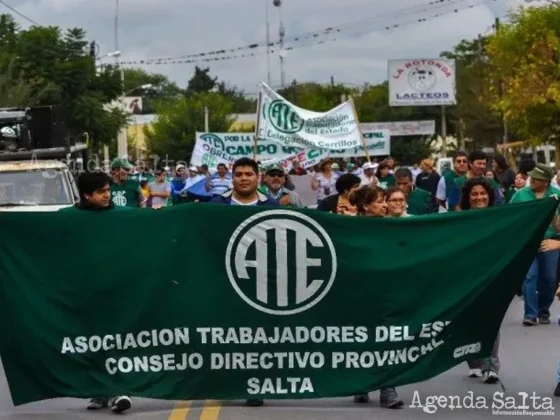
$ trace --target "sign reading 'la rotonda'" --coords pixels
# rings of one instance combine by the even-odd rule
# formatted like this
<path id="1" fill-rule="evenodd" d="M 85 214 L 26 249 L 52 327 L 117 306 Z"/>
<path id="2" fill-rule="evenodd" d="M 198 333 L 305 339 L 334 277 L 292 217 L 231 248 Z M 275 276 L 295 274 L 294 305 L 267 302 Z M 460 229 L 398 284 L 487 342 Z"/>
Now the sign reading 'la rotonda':
<path id="1" fill-rule="evenodd" d="M 413 59 L 411 60 L 389 60 L 388 65 L 389 93 L 389 106 L 423 106 L 456 105 L 455 61 L 443 59 Z"/>

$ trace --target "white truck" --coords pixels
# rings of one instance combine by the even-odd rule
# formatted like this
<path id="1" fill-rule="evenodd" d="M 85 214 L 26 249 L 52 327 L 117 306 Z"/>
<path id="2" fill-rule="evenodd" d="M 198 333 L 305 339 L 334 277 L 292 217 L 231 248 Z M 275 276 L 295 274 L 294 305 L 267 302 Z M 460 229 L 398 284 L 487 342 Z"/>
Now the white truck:
<path id="1" fill-rule="evenodd" d="M 23 211 L 44 212 L 57 211 L 62 208 L 72 206 L 80 200 L 74 176 L 71 170 L 76 168 L 75 162 L 81 162 L 82 169 L 87 161 L 87 145 L 83 143 L 77 143 L 68 136 L 54 140 L 48 137 L 46 148 L 37 138 L 45 139 L 44 132 L 32 139 L 33 131 L 27 127 L 31 126 L 29 110 L 13 109 L 0 109 L 0 211 Z M 73 162 L 71 169 L 66 162 Z"/>
<path id="2" fill-rule="evenodd" d="M 14 161 L 0 162 L 0 211 L 57 211 L 62 208 L 71 206 L 78 202 L 79 197 L 74 178 L 68 167 L 64 162 L 53 160 L 40 160 L 33 162 L 27 161 Z"/>

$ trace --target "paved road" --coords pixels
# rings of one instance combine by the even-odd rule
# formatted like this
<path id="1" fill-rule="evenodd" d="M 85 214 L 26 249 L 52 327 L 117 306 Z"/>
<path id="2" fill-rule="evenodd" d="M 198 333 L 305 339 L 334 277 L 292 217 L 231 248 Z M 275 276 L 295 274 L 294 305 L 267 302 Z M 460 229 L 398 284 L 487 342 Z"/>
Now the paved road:
<path id="1" fill-rule="evenodd" d="M 246 408 L 239 402 L 171 402 L 142 399 L 133 399 L 133 408 L 125 417 L 144 420 L 253 420 L 257 419 L 278 420 L 347 420 L 384 419 L 399 420 L 425 418 L 459 419 L 464 420 L 493 418 L 491 409 L 472 410 L 441 408 L 433 415 L 424 413 L 421 408 L 411 407 L 416 390 L 424 405 L 426 397 L 444 395 L 465 398 L 471 390 L 477 396 L 486 397 L 491 406 L 493 393 L 501 390 L 500 385 L 485 385 L 480 380 L 466 378 L 467 366 L 463 364 L 429 381 L 404 387 L 399 390 L 406 403 L 405 408 L 400 410 L 387 410 L 378 407 L 377 392 L 372 393 L 372 403 L 357 406 L 350 398 L 298 401 L 268 401 L 265 407 L 257 408 Z M 506 390 L 506 395 L 515 395 L 519 392 L 536 393 L 539 397 L 552 397 L 555 416 L 539 418 L 560 418 L 560 399 L 551 396 L 555 385 L 557 364 L 560 358 L 560 327 L 556 324 L 528 328 L 521 326 L 522 301 L 516 298 L 513 302 L 502 326 L 500 357 L 502 364 L 501 378 Z M 59 399 L 17 407 L 12 406 L 3 370 L 0 366 L 0 420 L 102 420 L 115 418 L 107 411 L 91 413 L 84 409 L 85 400 Z M 560 307 L 556 305 L 553 313 L 557 314 Z"/>

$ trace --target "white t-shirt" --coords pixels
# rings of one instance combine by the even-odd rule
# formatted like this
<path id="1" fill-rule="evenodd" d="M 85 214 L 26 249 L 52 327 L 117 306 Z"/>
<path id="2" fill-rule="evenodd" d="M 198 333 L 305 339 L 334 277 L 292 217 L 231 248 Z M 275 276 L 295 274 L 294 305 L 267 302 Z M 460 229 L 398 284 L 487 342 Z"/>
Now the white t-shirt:
<path id="1" fill-rule="evenodd" d="M 251 202 L 245 203 L 243 203 L 237 200 L 232 196 L 231 199 L 231 204 L 234 205 L 253 206 L 257 205 L 258 201 L 258 198 L 255 200 Z"/>
<path id="2" fill-rule="evenodd" d="M 366 175 L 362 173 L 360 176 L 361 182 L 360 186 L 364 186 L 371 185 L 372 183 L 375 179 L 376 178 L 375 175 L 370 176 L 372 177 L 367 177 Z"/>
<path id="3" fill-rule="evenodd" d="M 436 197 L 439 200 L 446 201 L 447 198 L 446 193 L 446 182 L 445 177 L 442 176 L 439 181 L 437 186 Z"/>
<path id="4" fill-rule="evenodd" d="M 328 196 L 332 195 L 337 193 L 336 187 L 335 187 L 338 176 L 334 171 L 331 175 L 330 179 L 325 178 L 325 176 L 321 173 L 317 173 L 316 178 L 315 178 L 320 188 L 317 191 L 317 200 L 322 200 Z"/>

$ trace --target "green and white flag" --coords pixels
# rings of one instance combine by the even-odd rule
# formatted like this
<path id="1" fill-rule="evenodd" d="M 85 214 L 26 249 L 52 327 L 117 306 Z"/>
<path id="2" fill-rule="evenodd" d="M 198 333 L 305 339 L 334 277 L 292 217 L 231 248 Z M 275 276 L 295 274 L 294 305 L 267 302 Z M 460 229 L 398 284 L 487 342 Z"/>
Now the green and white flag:
<path id="1" fill-rule="evenodd" d="M 489 356 L 505 312 L 524 279 L 558 204 L 549 199 L 489 209 L 396 219 L 341 216 L 313 211 L 192 203 L 158 210 L 140 209 L 124 212 L 2 213 L 0 221 L 0 353 L 14 405 L 55 398 L 124 395 L 172 400 L 237 399 L 297 399 L 348 396 L 427 380 L 463 362 Z"/>
<path id="2" fill-rule="evenodd" d="M 352 102 L 348 101 L 326 112 L 322 113 L 307 110 L 297 107 L 282 97 L 263 82 L 260 87 L 260 97 L 258 113 L 257 136 L 260 139 L 276 141 L 287 147 L 330 149 L 345 149 L 357 147 L 361 147 L 362 143 L 360 130 Z"/>
<path id="3" fill-rule="evenodd" d="M 191 159 L 191 165 L 199 166 L 205 163 L 211 170 L 215 169 L 220 162 L 228 165 L 232 164 L 241 157 L 253 157 L 254 147 L 254 133 L 210 133 L 196 132 L 196 140 Z M 274 140 L 258 139 L 257 144 L 257 161 L 269 163 L 280 162 L 287 168 L 291 167 L 289 162 L 297 159 L 303 167 L 307 168 L 317 164 L 326 157 L 337 158 L 362 157 L 366 155 L 362 146 L 345 149 L 306 149 L 284 146 Z M 369 156 L 385 156 L 390 154 L 390 145 L 391 139 L 389 129 L 369 130 L 363 132 Z"/>

